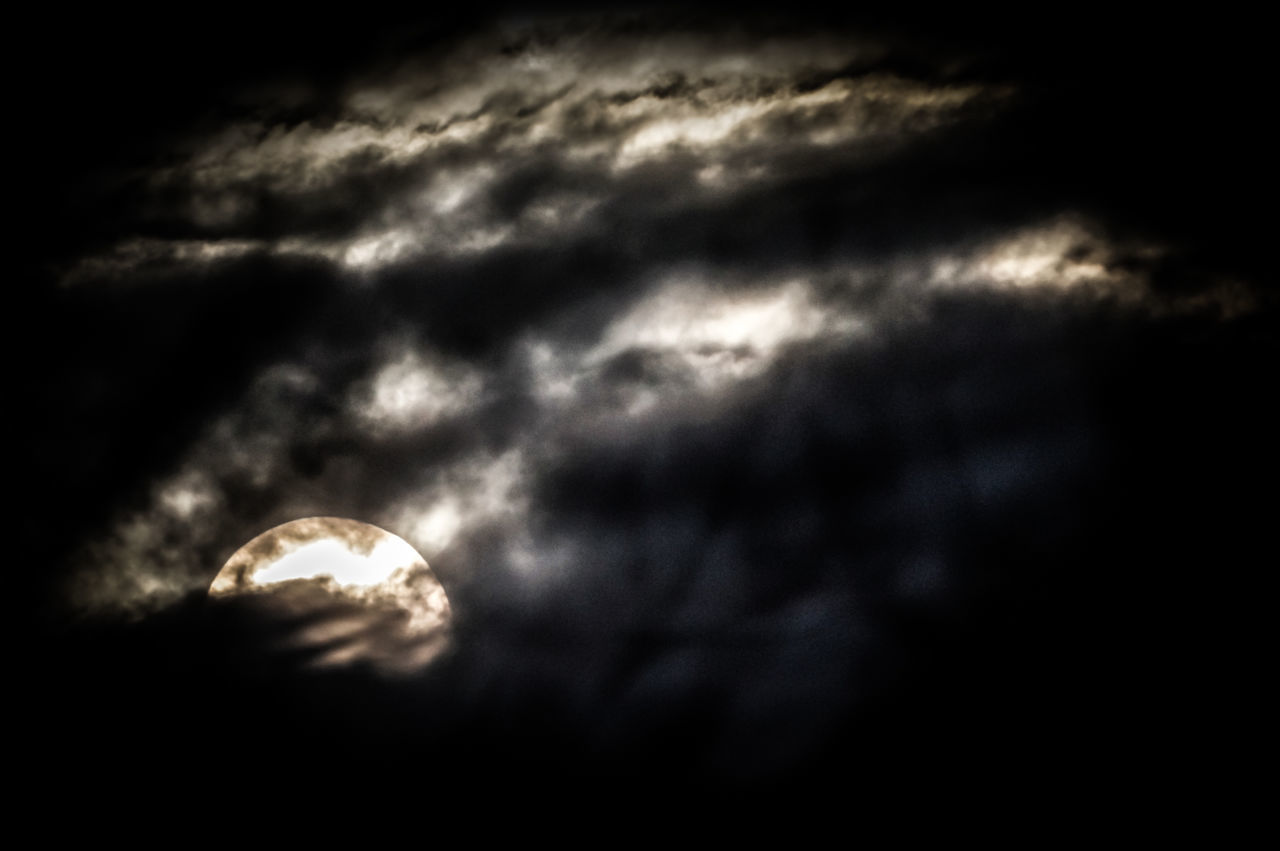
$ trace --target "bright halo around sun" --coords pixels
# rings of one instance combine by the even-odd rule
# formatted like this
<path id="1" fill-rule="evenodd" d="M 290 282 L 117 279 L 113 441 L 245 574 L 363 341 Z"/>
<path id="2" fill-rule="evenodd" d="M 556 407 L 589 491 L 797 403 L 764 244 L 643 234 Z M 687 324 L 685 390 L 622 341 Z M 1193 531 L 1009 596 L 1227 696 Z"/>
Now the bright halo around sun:
<path id="1" fill-rule="evenodd" d="M 297 625 L 289 634 L 288 647 L 303 652 L 311 663 L 318 666 L 368 662 L 388 670 L 415 671 L 435 659 L 447 644 L 451 610 L 443 587 L 420 554 L 400 537 L 370 524 L 339 517 L 308 517 L 279 525 L 252 539 L 233 554 L 214 579 L 209 589 L 210 598 L 246 598 L 270 615 L 293 619 Z"/>

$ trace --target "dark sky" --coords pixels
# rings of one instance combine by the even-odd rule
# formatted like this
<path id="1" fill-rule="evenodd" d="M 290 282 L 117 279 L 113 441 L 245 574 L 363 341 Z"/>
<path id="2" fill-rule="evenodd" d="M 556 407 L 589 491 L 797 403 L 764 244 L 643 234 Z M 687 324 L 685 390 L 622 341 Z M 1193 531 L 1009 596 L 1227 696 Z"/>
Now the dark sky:
<path id="1" fill-rule="evenodd" d="M 504 9 L 408 18 L 374 8 L 302 21 L 236 9 L 172 20 L 113 13 L 33 21 L 27 38 L 39 51 L 15 88 L 16 177 L 10 417 L 20 499 L 12 618 L 24 635 L 15 656 L 30 784 L 114 811 L 145 799 L 160 813 L 196 813 L 252 779 L 295 803 L 323 795 L 326 781 L 462 802 L 646 805 L 658 791 L 685 806 L 763 801 L 855 807 L 883 799 L 1024 805 L 1045 800 L 1197 799 L 1233 752 L 1252 746 L 1268 620 L 1261 610 L 1274 515 L 1276 315 L 1264 39 L 1248 20 L 1129 19 L 1086 5 L 1019 19 L 969 13 L 825 15 L 791 11 Z M 447 589 L 457 619 L 451 653 L 418 675 L 391 677 L 374 666 L 316 669 L 281 647 L 293 625 L 204 599 L 210 579 L 241 544 L 275 524 L 310 515 L 349 516 L 390 529 L 418 548 Z"/>

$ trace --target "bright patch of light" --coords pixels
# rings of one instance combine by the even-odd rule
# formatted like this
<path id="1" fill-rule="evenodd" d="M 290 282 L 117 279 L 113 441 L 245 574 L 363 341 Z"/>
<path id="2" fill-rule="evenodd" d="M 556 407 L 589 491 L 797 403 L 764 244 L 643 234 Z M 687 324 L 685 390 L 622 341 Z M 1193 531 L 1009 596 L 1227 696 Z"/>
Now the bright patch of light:
<path id="1" fill-rule="evenodd" d="M 526 343 L 525 351 L 529 366 L 533 376 L 533 389 L 539 400 L 545 404 L 562 403 L 572 399 L 575 395 L 576 376 L 572 367 L 556 351 L 551 344 L 543 340 L 531 340 Z"/>
<path id="2" fill-rule="evenodd" d="M 802 282 L 793 281 L 766 292 L 746 295 L 715 291 L 697 284 L 679 283 L 663 288 L 609 328 L 600 344 L 588 357 L 588 363 L 597 363 L 632 348 L 664 350 L 680 357 L 695 373 L 702 386 L 710 387 L 762 373 L 786 345 L 826 335 L 852 333 L 863 325 L 856 317 L 841 315 L 815 302 L 810 288 Z M 638 409 L 646 409 L 653 401 L 637 401 Z"/>
<path id="3" fill-rule="evenodd" d="M 524 458 L 521 450 L 513 449 L 500 455 L 469 458 L 443 471 L 435 485 L 401 507 L 396 518 L 398 527 L 405 529 L 413 544 L 432 558 L 449 547 L 459 535 L 502 516 L 517 515 L 526 509 L 527 498 L 522 492 L 524 477 Z"/>
<path id="4" fill-rule="evenodd" d="M 166 510 L 183 519 L 188 519 L 197 511 L 213 504 L 214 500 L 212 495 L 208 491 L 191 487 L 178 486 L 165 490 L 160 497 L 160 501 Z"/>
<path id="5" fill-rule="evenodd" d="M 479 227 L 474 229 L 453 243 L 453 247 L 458 253 L 481 253 L 502 244 L 511 238 L 514 228 L 510 226 L 502 226 L 493 228 Z"/>
<path id="6" fill-rule="evenodd" d="M 440 420 L 466 410 L 478 397 L 481 387 L 480 378 L 466 370 L 429 362 L 410 349 L 387 362 L 372 379 L 350 402 L 354 412 L 371 426 L 399 430 L 417 427 L 427 427 Z"/>
<path id="7" fill-rule="evenodd" d="M 697 115 L 681 118 L 656 120 L 642 128 L 622 145 L 618 160 L 620 165 L 629 165 L 677 145 L 699 148 L 706 148 L 730 136 L 750 119 L 769 109 L 767 104 L 752 103 L 728 107 L 708 115 Z"/>
<path id="8" fill-rule="evenodd" d="M 491 165 L 484 165 L 437 175 L 422 199 L 438 214 L 450 214 L 472 199 L 484 188 L 493 181 L 496 171 Z"/>
<path id="9" fill-rule="evenodd" d="M 934 262 L 931 276 L 933 283 L 948 286 L 965 286 L 1054 289 L 1063 290 L 1084 286 L 1105 288 L 1119 292 L 1128 284 L 1133 283 L 1132 276 L 1123 269 L 1114 267 L 1115 247 L 1085 223 L 1072 217 L 1064 217 L 1022 229 L 1008 236 L 987 244 L 969 255 L 950 255 Z M 1153 249 L 1133 246 L 1127 250 L 1149 253 Z"/>
<path id="10" fill-rule="evenodd" d="M 415 247 L 417 240 L 413 232 L 406 229 L 398 229 L 358 240 L 350 245 L 343 254 L 342 260 L 346 266 L 356 269 L 363 269 L 386 265 L 406 255 Z"/>
<path id="11" fill-rule="evenodd" d="M 462 519 L 457 502 L 449 498 L 436 504 L 419 516 L 413 524 L 409 534 L 428 553 L 439 553 L 449 545 L 462 527 Z"/>
<path id="12" fill-rule="evenodd" d="M 1087 247 L 1093 240 L 1078 226 L 1059 225 L 1041 230 L 1028 232 L 999 244 L 978 261 L 977 272 L 998 282 L 1018 286 L 1038 284 L 1069 285 L 1085 280 L 1103 278 L 1106 274 L 1106 267 L 1101 264 L 1071 257 L 1072 248 Z"/>
<path id="13" fill-rule="evenodd" d="M 383 582 L 397 569 L 411 566 L 420 560 L 415 551 L 402 540 L 390 537 L 381 541 L 367 554 L 355 552 L 339 539 L 324 539 L 303 545 L 253 574 L 252 579 L 255 584 L 264 585 L 302 578 L 330 577 L 340 586 L 371 586 Z"/>

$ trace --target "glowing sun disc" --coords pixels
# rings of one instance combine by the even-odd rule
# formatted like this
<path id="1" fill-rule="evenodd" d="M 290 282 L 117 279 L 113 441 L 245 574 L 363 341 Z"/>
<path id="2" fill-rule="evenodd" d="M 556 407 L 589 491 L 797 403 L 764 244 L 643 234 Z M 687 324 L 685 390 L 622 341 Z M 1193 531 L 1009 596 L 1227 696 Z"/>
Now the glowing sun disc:
<path id="1" fill-rule="evenodd" d="M 317 665 L 365 660 L 400 669 L 415 669 L 435 657 L 444 646 L 452 611 L 444 589 L 426 562 L 406 541 L 379 527 L 341 517 L 309 517 L 281 524 L 252 539 L 233 554 L 210 583 L 210 598 L 251 597 L 266 611 L 289 616 L 307 616 L 308 624 L 291 635 L 292 646 L 315 651 Z"/>

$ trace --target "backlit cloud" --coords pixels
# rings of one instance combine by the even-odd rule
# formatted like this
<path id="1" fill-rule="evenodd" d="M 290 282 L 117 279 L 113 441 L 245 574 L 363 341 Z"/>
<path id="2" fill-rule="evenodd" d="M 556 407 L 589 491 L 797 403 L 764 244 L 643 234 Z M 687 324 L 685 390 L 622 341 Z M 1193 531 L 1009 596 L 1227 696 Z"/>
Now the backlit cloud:
<path id="1" fill-rule="evenodd" d="M 1223 633 L 1263 545 L 1275 423 L 1268 380 L 1277 340 L 1264 228 L 1231 194 L 1262 183 L 1241 124 L 1254 105 L 1208 61 L 1185 74 L 1158 37 L 1111 40 L 1092 20 L 1005 32 L 951 18 L 859 27 L 778 14 L 734 21 L 657 11 L 393 25 L 363 52 L 345 31 L 243 56 L 200 86 L 146 72 L 172 109 L 114 124 L 77 96 L 103 146 L 37 157 L 48 176 L 69 169 L 43 196 L 16 319 L 33 341 L 12 399 L 26 434 L 29 552 L 48 616 L 86 662 L 60 681 L 66 707 L 100 703 L 83 671 L 138 661 L 136 707 L 120 710 L 122 753 L 148 737 L 159 684 L 187 676 L 189 701 L 166 715 L 179 731 L 258 688 L 320 730 L 349 724 L 369 765 L 411 741 L 460 788 L 478 788 L 516 762 L 577 776 L 745 782 L 829 778 L 875 761 L 907 772 L 984 763 L 992 749 L 1016 765 L 1059 765 L 1068 750 L 1109 757 L 1123 719 L 1160 717 L 1177 699 L 1145 700 L 1136 670 L 1183 696 L 1186 667 L 1231 653 L 1179 625 L 1202 618 Z M 266 576 L 319 610 L 265 614 L 248 598 L 211 602 L 205 592 L 231 554 L 266 530 L 303 517 L 351 517 L 397 534 L 429 563 L 458 619 L 451 645 L 412 632 L 400 596 L 337 592 L 353 563 L 329 544 L 302 555 L 328 557 L 342 575 L 303 583 L 287 559 Z M 1215 120 L 1187 120 L 1188 91 Z M 248 744 L 227 764 L 255 765 Z"/>
<path id="2" fill-rule="evenodd" d="M 157 210 L 189 233 L 179 238 L 137 234 L 102 255 L 89 256 L 68 272 L 68 280 L 131 274 L 160 264 L 201 265 L 256 250 L 323 257 L 350 271 L 365 272 L 409 260 L 483 252 L 504 244 L 571 239 L 598 205 L 615 195 L 614 181 L 660 169 L 690 194 L 682 203 L 697 203 L 823 166 L 823 160 L 878 156 L 940 128 L 998 113 L 1013 91 L 1007 86 L 912 79 L 874 68 L 881 47 L 844 37 L 780 37 L 761 43 L 731 38 L 675 42 L 607 31 L 590 36 L 566 33 L 481 35 L 434 61 L 413 63 L 354 84 L 332 121 L 234 123 L 193 144 L 189 156 L 147 176 Z M 266 215 L 275 236 L 261 237 Z M 525 163 L 542 173 L 533 181 Z M 342 206 L 359 204 L 358 215 Z"/>

